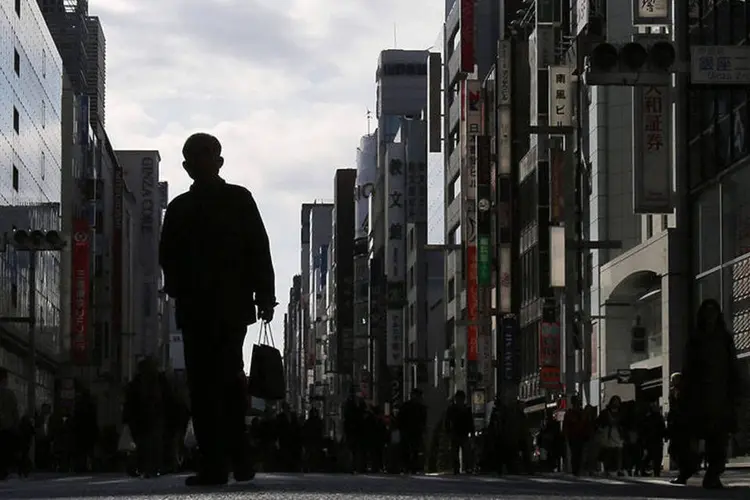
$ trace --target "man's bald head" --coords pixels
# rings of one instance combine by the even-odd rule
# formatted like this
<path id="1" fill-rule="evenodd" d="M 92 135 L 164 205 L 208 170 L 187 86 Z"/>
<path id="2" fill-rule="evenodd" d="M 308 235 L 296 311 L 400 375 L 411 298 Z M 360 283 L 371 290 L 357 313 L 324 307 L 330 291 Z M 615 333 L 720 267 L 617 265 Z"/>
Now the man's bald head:
<path id="1" fill-rule="evenodd" d="M 220 141 L 214 136 L 206 133 L 195 133 L 188 138 L 185 143 L 182 151 L 184 159 L 183 166 L 190 176 L 192 178 L 197 181 L 209 180 L 217 177 L 220 169 L 223 165 L 222 148 Z"/>

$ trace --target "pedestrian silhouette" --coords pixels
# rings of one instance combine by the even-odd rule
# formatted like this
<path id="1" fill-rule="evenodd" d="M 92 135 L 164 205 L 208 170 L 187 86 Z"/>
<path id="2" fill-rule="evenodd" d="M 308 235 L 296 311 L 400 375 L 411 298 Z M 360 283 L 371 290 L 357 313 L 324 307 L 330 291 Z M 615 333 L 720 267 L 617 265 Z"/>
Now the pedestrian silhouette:
<path id="1" fill-rule="evenodd" d="M 184 351 L 194 430 L 200 452 L 198 473 L 186 479 L 186 485 L 215 485 L 227 483 L 230 468 L 236 481 L 250 481 L 255 475 L 245 435 L 245 418 L 247 403 L 242 351 L 247 327 L 259 320 L 271 322 L 276 304 L 274 282 L 275 278 L 267 233 L 253 196 L 246 188 L 226 182 L 218 175 L 224 164 L 221 144 L 216 137 L 202 132 L 189 137 L 183 147 L 183 167 L 194 181 L 188 192 L 179 195 L 169 203 L 163 222 L 159 256 L 164 275 L 164 291 L 175 300 L 177 326 L 183 332 Z"/>
<path id="2" fill-rule="evenodd" d="M 686 420 L 691 445 L 684 449 L 678 460 L 680 471 L 678 477 L 671 482 L 684 485 L 699 469 L 701 454 L 697 443 L 702 440 L 705 444 L 705 459 L 709 463 L 703 479 L 703 487 L 710 489 L 719 489 L 723 487 L 720 478 L 725 469 L 729 437 L 737 428 L 739 402 L 744 389 L 733 336 L 726 326 L 719 303 L 711 298 L 703 301 L 698 310 L 696 324 L 688 340 L 680 383 L 679 411 Z"/>

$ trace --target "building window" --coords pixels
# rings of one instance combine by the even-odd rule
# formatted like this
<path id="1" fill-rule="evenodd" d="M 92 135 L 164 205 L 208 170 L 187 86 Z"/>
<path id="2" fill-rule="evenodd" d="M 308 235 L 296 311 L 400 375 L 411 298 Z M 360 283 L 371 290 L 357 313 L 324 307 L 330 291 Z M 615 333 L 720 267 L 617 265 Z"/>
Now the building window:
<path id="1" fill-rule="evenodd" d="M 653 216 L 649 215 L 646 215 L 646 240 L 650 239 L 653 235 L 654 231 L 653 222 Z"/>
<path id="2" fill-rule="evenodd" d="M 46 79 L 47 73 L 47 54 L 45 49 L 43 49 L 42 52 L 42 77 Z"/>
<path id="3" fill-rule="evenodd" d="M 18 286 L 15 284 L 11 284 L 11 307 L 14 309 L 18 308 Z"/>
<path id="4" fill-rule="evenodd" d="M 42 151 L 41 155 L 40 166 L 41 178 L 44 180 L 46 176 L 46 156 L 44 152 Z"/>
<path id="5" fill-rule="evenodd" d="M 12 167 L 12 185 L 13 189 L 17 192 L 19 191 L 19 187 L 20 181 L 19 176 L 19 172 L 18 168 L 14 165 Z"/>
<path id="6" fill-rule="evenodd" d="M 17 108 L 14 105 L 13 110 L 13 126 L 16 133 L 20 133 L 20 114 Z"/>
<path id="7" fill-rule="evenodd" d="M 21 12 L 21 0 L 15 0 L 15 11 L 18 17 L 19 16 L 20 18 Z"/>
<path id="8" fill-rule="evenodd" d="M 662 231 L 666 231 L 668 229 L 669 225 L 669 215 L 665 214 L 661 216 L 661 229 Z"/>
<path id="9" fill-rule="evenodd" d="M 750 202 L 746 194 L 750 188 L 750 167 L 745 167 L 722 180 L 721 189 L 721 206 L 722 218 L 721 222 L 723 255 L 722 261 L 727 262 L 750 252 Z"/>
<path id="10" fill-rule="evenodd" d="M 41 109 L 42 116 L 41 119 L 42 124 L 42 128 L 46 128 L 46 101 L 43 100 L 41 104 L 42 104 Z"/>
<path id="11" fill-rule="evenodd" d="M 448 301 L 450 301 L 454 300 L 455 296 L 455 280 L 456 279 L 452 278 L 448 281 Z"/>
<path id="12" fill-rule="evenodd" d="M 20 76 L 20 68 L 21 64 L 20 55 L 18 51 L 19 50 L 14 49 L 14 70 L 16 74 Z"/>
<path id="13" fill-rule="evenodd" d="M 703 192 L 698 200 L 693 211 L 693 225 L 694 233 L 697 237 L 696 251 L 694 251 L 696 275 L 715 268 L 721 264 L 721 211 L 720 194 L 718 186 Z"/>

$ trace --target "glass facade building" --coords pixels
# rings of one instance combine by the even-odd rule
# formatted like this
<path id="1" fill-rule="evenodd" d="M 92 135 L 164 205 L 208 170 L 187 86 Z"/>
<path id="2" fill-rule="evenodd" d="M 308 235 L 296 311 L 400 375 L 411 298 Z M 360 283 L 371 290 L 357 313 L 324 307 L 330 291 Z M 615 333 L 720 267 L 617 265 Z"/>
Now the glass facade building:
<path id="1" fill-rule="evenodd" d="M 691 88 L 689 105 L 690 169 L 691 193 L 693 198 L 694 270 L 696 278 L 695 295 L 696 305 L 709 297 L 722 302 L 728 325 L 735 335 L 735 341 L 740 355 L 750 355 L 750 200 L 746 194 L 750 188 L 750 151 L 748 147 L 748 102 L 750 95 L 750 87 L 735 86 L 720 88 Z M 696 3 L 691 14 L 690 45 L 728 45 L 747 44 L 750 30 L 750 4 L 737 0 L 710 0 Z"/>
<path id="2" fill-rule="evenodd" d="M 0 144 L 0 233 L 12 232 L 13 228 L 50 230 L 60 228 L 61 189 L 61 148 L 62 62 L 36 1 L 31 0 L 0 3 Z M 53 253 L 40 253 L 37 258 L 37 341 L 39 365 L 37 372 L 37 404 L 51 400 L 54 382 L 53 371 L 60 349 L 60 256 Z M 29 255 L 8 248 L 0 256 L 0 317 L 27 316 L 29 300 Z M 26 370 L 25 347 L 29 334 L 24 325 L 5 322 L 0 324 L 0 365 L 10 370 L 10 385 L 17 393 L 21 409 L 25 412 Z"/>

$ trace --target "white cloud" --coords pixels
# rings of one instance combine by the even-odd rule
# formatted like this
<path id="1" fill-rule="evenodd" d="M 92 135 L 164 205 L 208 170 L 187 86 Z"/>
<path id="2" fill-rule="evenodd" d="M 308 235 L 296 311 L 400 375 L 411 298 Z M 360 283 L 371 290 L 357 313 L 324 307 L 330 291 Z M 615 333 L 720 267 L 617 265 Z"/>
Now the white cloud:
<path id="1" fill-rule="evenodd" d="M 180 152 L 184 138 L 196 131 L 215 133 L 224 144 L 227 180 L 245 185 L 255 193 L 269 231 L 277 273 L 278 320 L 273 323 L 278 345 L 282 342 L 282 322 L 292 276 L 299 272 L 299 213 L 302 202 L 332 198 L 333 174 L 336 168 L 352 167 L 360 136 L 366 132 L 365 110 L 375 102 L 374 74 L 379 51 L 394 46 L 394 23 L 397 28 L 398 48 L 425 49 L 433 44 L 442 28 L 443 1 L 426 0 L 90 0 L 90 14 L 100 16 L 107 40 L 107 131 L 116 149 L 159 149 L 162 157 L 162 179 L 169 181 L 172 195 L 185 191 L 190 182 L 182 170 Z"/>

